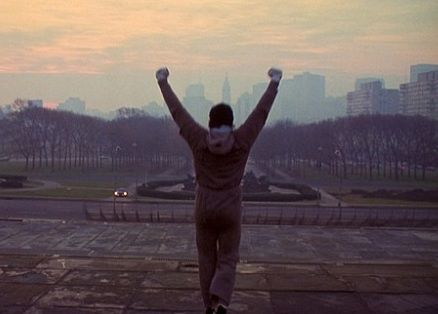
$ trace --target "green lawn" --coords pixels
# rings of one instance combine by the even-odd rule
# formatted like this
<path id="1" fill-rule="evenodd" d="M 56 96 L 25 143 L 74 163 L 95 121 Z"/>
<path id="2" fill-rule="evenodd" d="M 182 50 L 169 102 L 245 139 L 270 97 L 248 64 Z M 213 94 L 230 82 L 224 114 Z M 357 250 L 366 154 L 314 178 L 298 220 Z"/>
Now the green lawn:
<path id="1" fill-rule="evenodd" d="M 322 188 L 328 191 L 339 191 L 339 187 L 342 186 L 342 190 L 347 189 L 362 189 L 366 190 L 389 189 L 435 189 L 438 185 L 438 171 L 431 172 L 429 171 L 425 180 L 410 178 L 406 174 L 398 179 L 378 177 L 376 173 L 372 179 L 358 176 L 359 175 L 352 176 L 348 171 L 347 178 L 340 178 L 329 173 L 327 169 L 320 170 L 306 165 L 299 171 L 291 171 L 286 169 L 278 168 L 280 170 L 290 175 L 296 182 L 308 184 L 317 187 Z"/>
<path id="2" fill-rule="evenodd" d="M 160 178 L 160 171 L 155 174 L 145 174 L 145 170 L 134 166 L 130 169 L 122 169 L 114 172 L 108 167 L 99 169 L 85 170 L 77 169 L 52 171 L 46 168 L 30 170 L 24 170 L 24 162 L 11 161 L 7 162 L 0 162 L 0 174 L 26 175 L 29 181 L 25 183 L 25 188 L 41 186 L 43 180 L 57 182 L 63 186 L 60 188 L 44 189 L 29 191 L 15 191 L 4 189 L 0 191 L 0 195 L 27 196 L 83 198 L 104 198 L 111 197 L 114 187 L 126 187 L 136 182 L 140 185 L 146 180 L 156 180 Z M 382 178 L 367 179 L 365 178 L 351 177 L 342 180 L 341 198 L 346 203 L 363 205 L 370 204 L 425 206 L 438 206 L 436 204 L 383 199 L 364 198 L 359 195 L 350 194 L 351 189 L 361 189 L 370 191 L 380 189 L 413 189 L 417 188 L 428 189 L 436 188 L 438 184 L 438 176 L 436 172 L 425 181 L 418 181 L 411 178 L 403 177 L 399 181 Z M 332 194 L 339 194 L 341 181 L 327 172 L 305 166 L 304 176 L 291 172 L 292 176 L 297 183 L 305 183 L 317 188 L 321 188 Z"/>
<path id="3" fill-rule="evenodd" d="M 112 197 L 113 189 L 109 189 L 93 188 L 94 189 L 86 188 L 73 188 L 61 187 L 63 188 L 47 189 L 43 189 L 31 191 L 16 191 L 1 190 L 0 195 L 16 196 L 35 197 L 75 198 L 98 199 Z"/>
<path id="4" fill-rule="evenodd" d="M 427 207 L 438 207 L 438 203 L 426 202 L 420 202 L 401 200 L 397 200 L 378 198 L 366 198 L 356 194 L 345 194 L 341 195 L 336 195 L 336 197 L 341 199 L 344 202 L 350 205 L 385 205 L 404 206 Z"/>
<path id="5" fill-rule="evenodd" d="M 61 170 L 52 171 L 46 168 L 27 170 L 24 169 L 24 162 L 11 161 L 9 162 L 0 162 L 0 174 L 19 175 L 27 176 L 29 181 L 36 181 L 36 182 L 44 180 L 57 182 L 65 186 L 76 187 L 95 187 L 104 188 L 125 187 L 137 181 L 140 184 L 144 182 L 145 178 L 144 170 L 139 171 L 138 169 L 126 169 L 118 170 L 113 172 L 109 167 L 97 169 L 91 169 L 83 170 L 79 169 Z"/>

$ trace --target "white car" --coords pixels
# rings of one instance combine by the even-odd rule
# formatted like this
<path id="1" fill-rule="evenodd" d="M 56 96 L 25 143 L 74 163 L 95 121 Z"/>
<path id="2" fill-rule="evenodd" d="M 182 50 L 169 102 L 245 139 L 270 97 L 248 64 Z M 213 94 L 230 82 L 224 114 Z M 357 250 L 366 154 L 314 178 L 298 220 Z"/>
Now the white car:
<path id="1" fill-rule="evenodd" d="M 128 195 L 128 191 L 124 188 L 117 188 L 114 192 L 114 197 L 127 197 Z"/>

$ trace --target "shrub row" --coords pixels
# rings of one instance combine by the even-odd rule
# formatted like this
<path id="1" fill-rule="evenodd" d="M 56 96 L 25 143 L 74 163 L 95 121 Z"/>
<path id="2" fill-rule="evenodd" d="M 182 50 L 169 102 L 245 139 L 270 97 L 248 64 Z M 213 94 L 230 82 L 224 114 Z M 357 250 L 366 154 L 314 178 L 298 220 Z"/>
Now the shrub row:
<path id="1" fill-rule="evenodd" d="M 243 193 L 243 201 L 252 201 L 259 202 L 263 201 L 280 202 L 290 202 L 306 200 L 315 200 L 319 198 L 319 193 L 306 185 L 289 183 L 269 183 L 280 188 L 284 188 L 297 190 L 300 194 L 296 194 L 272 193 L 268 192 L 262 193 Z M 166 186 L 170 186 L 182 183 L 185 181 L 183 180 L 170 180 L 166 181 L 157 181 L 149 182 L 146 187 L 144 185 L 137 188 L 137 194 L 142 196 L 165 199 L 180 200 L 192 200 L 196 197 L 193 191 L 177 191 L 169 192 L 157 191 L 156 188 Z"/>
<path id="2" fill-rule="evenodd" d="M 0 179 L 4 179 L 6 181 L 12 181 L 25 182 L 27 180 L 27 176 L 14 175 L 0 174 Z"/>
<path id="3" fill-rule="evenodd" d="M 23 186 L 23 181 L 24 183 L 27 179 L 27 176 L 10 175 L 6 175 L 0 174 L 0 188 L 22 188 Z"/>
<path id="4" fill-rule="evenodd" d="M 163 180 L 153 181 L 147 182 L 147 184 L 146 188 L 153 189 L 155 189 L 161 187 L 166 187 L 175 185 L 180 184 L 184 182 L 185 181 L 180 179 L 178 180 Z"/>
<path id="5" fill-rule="evenodd" d="M 19 181 L 0 181 L 0 188 L 21 188 L 23 187 L 23 183 Z"/>
<path id="6" fill-rule="evenodd" d="M 294 183 L 282 182 L 270 182 L 270 184 L 280 188 L 296 190 L 297 191 L 303 196 L 305 200 L 315 200 L 320 198 L 320 195 L 318 191 L 316 191 L 309 186 L 307 185 Z"/>
<path id="7" fill-rule="evenodd" d="M 168 192 L 158 191 L 154 189 L 152 189 L 148 187 L 141 186 L 137 188 L 137 194 L 141 196 L 164 199 L 179 200 L 194 200 L 195 196 L 194 192 L 188 191 L 178 191 Z M 164 185 L 159 185 L 162 186 Z M 170 186 L 172 185 L 167 185 Z"/>
<path id="8" fill-rule="evenodd" d="M 438 202 L 438 190 L 429 190 L 417 189 L 405 191 L 401 191 L 380 189 L 375 191 L 369 191 L 358 189 L 353 189 L 350 193 L 361 195 L 365 198 L 378 198 L 398 200 L 415 201 L 434 202 Z"/>

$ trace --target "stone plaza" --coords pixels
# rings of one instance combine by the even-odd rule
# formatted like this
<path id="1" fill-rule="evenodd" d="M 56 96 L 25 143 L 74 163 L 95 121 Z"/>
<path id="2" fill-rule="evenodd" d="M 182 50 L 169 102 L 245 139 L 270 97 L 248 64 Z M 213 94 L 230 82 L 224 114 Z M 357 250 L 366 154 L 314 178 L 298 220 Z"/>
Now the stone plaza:
<path id="1" fill-rule="evenodd" d="M 25 219 L 0 221 L 0 313 L 202 313 L 203 309 L 199 290 L 194 228 L 193 224 L 129 223 Z M 360 228 L 304 226 L 244 225 L 241 244 L 241 261 L 238 267 L 237 281 L 229 313 L 438 313 L 438 231 L 434 228 L 390 228 L 364 227 Z"/>

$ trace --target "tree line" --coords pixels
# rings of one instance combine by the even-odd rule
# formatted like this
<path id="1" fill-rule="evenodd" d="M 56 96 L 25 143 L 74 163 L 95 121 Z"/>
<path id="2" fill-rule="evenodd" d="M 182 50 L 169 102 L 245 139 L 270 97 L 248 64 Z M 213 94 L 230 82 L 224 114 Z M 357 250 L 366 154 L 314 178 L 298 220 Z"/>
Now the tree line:
<path id="1" fill-rule="evenodd" d="M 52 170 L 81 168 L 86 169 L 109 167 L 114 170 L 133 165 L 142 165 L 154 168 L 173 167 L 181 167 L 190 162 L 191 156 L 190 151 L 179 135 L 175 123 L 169 118 L 155 118 L 138 109 L 132 108 L 120 108 L 115 119 L 109 121 L 94 117 L 74 113 L 24 105 L 17 100 L 14 104 L 14 110 L 0 117 L 0 156 L 9 156 L 24 159 L 26 169 L 47 168 Z M 425 179 L 428 167 L 438 167 L 438 121 L 420 116 L 382 115 L 362 115 L 364 116 L 346 117 L 307 124 L 298 124 L 288 121 L 283 121 L 267 127 L 262 131 L 251 153 L 251 157 L 255 162 L 270 167 L 282 167 L 287 170 L 302 172 L 311 167 L 328 170 L 331 174 L 341 177 L 358 176 L 370 178 L 383 177 L 398 179 L 403 176 Z"/>
<path id="2" fill-rule="evenodd" d="M 120 108 L 116 119 L 109 121 L 98 118 L 65 111 L 52 110 L 40 107 L 18 106 L 19 108 L 8 113 L 0 119 L 0 156 L 10 156 L 16 158 L 23 159 L 27 170 L 38 168 L 48 168 L 53 171 L 78 168 L 83 169 L 101 168 L 109 166 L 114 170 L 133 165 L 141 164 L 156 168 L 179 166 L 188 162 L 190 155 L 184 143 L 178 139 L 178 133 L 174 124 L 169 118 L 154 118 L 139 110 L 128 108 Z"/>
<path id="3" fill-rule="evenodd" d="M 260 136 L 252 152 L 253 158 L 259 163 L 271 167 L 282 167 L 288 170 L 299 172 L 312 167 L 320 169 L 327 169 L 331 174 L 341 177 L 358 176 L 372 179 L 378 177 L 398 179 L 403 176 L 426 180 L 427 168 L 438 168 L 438 121 L 421 116 L 387 115 L 362 115 L 360 116 L 344 117 L 333 120 L 326 120 L 310 124 L 298 125 L 288 121 L 284 121 L 266 129 Z"/>

